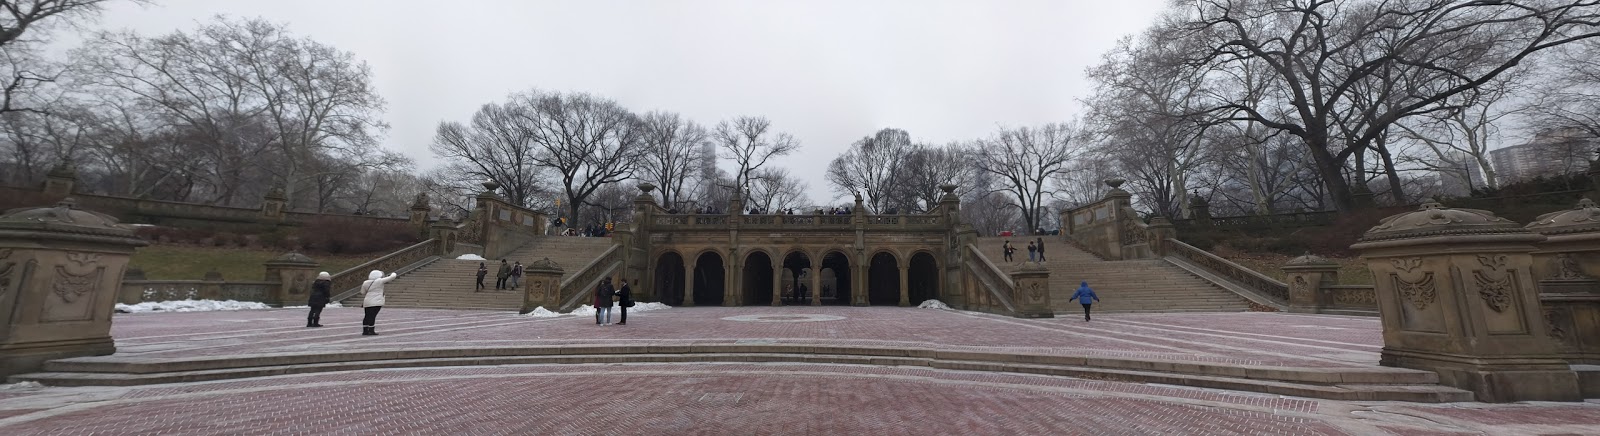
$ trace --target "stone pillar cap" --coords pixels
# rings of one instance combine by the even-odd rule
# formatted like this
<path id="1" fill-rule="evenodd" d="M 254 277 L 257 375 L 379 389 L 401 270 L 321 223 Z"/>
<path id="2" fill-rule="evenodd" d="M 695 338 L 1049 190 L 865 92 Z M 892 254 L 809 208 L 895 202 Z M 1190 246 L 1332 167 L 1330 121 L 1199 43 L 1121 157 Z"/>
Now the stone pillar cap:
<path id="1" fill-rule="evenodd" d="M 289 252 L 266 262 L 266 264 L 299 265 L 309 265 L 314 266 L 318 264 L 315 261 L 309 257 L 297 252 Z"/>
<path id="2" fill-rule="evenodd" d="M 1497 216 L 1486 210 L 1448 208 L 1430 200 L 1415 211 L 1398 214 L 1382 219 L 1380 224 L 1368 230 L 1359 241 L 1370 242 L 1421 238 L 1438 236 L 1528 234 L 1532 233 L 1516 223 Z"/>
<path id="3" fill-rule="evenodd" d="M 1546 235 L 1564 234 L 1600 231 L 1600 209 L 1595 202 L 1587 198 L 1582 198 L 1573 209 L 1549 213 L 1542 215 L 1526 226 L 1526 229 Z"/>
<path id="4" fill-rule="evenodd" d="M 106 237 L 120 239 L 115 241 L 126 245 L 143 246 L 149 243 L 137 238 L 132 231 L 119 224 L 115 218 L 102 213 L 77 209 L 75 199 L 70 197 L 62 200 L 54 206 L 10 209 L 0 216 L 0 231 L 30 231 L 50 233 L 61 233 L 95 237 Z"/>
<path id="5" fill-rule="evenodd" d="M 554 273 L 559 274 L 565 271 L 555 262 L 546 257 L 542 259 L 533 261 L 524 266 L 524 272 L 531 271 Z"/>

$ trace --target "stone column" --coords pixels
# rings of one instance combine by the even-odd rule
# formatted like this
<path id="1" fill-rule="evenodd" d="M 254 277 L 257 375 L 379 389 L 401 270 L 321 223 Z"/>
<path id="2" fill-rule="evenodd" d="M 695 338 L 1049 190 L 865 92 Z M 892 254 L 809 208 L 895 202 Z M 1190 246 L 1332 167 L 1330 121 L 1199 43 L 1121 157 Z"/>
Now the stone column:
<path id="1" fill-rule="evenodd" d="M 43 188 L 43 193 L 48 197 L 52 199 L 60 199 L 71 195 L 75 189 L 76 175 L 75 167 L 69 162 L 64 161 L 58 164 L 49 171 L 46 176 Z"/>
<path id="2" fill-rule="evenodd" d="M 812 284 L 808 291 L 811 301 L 811 306 L 820 306 L 821 286 L 821 273 L 822 267 L 820 258 L 815 258 L 811 270 Z"/>
<path id="3" fill-rule="evenodd" d="M 1193 223 L 1199 227 L 1209 227 L 1213 225 L 1212 215 L 1209 212 L 1209 202 L 1202 197 L 1196 192 L 1191 196 L 1190 203 L 1190 217 Z"/>
<path id="4" fill-rule="evenodd" d="M 524 300 L 519 313 L 525 314 L 529 313 L 540 307 L 549 309 L 556 308 L 560 305 L 560 283 L 564 271 L 558 264 L 546 257 L 524 265 L 524 273 L 523 284 Z"/>
<path id="5" fill-rule="evenodd" d="M 771 306 L 782 306 L 782 285 L 783 271 L 782 264 L 774 260 L 773 262 L 772 299 Z"/>
<path id="6" fill-rule="evenodd" d="M 902 259 L 902 265 L 899 266 L 899 293 L 900 297 L 899 304 L 900 307 L 909 307 L 911 304 L 909 298 L 908 275 L 909 267 Z"/>
<path id="7" fill-rule="evenodd" d="M 1176 238 L 1176 234 L 1175 227 L 1172 222 L 1164 217 L 1157 215 L 1152 218 L 1148 228 L 1148 243 L 1152 252 L 1158 259 L 1166 256 L 1168 252 L 1168 239 Z"/>
<path id="8" fill-rule="evenodd" d="M 299 253 L 291 252 L 264 263 L 266 270 L 264 281 L 276 282 L 280 285 L 274 290 L 265 303 L 282 306 L 307 304 L 309 300 L 309 286 L 315 278 L 319 264 L 312 259 Z"/>
<path id="9" fill-rule="evenodd" d="M 857 257 L 860 261 L 852 266 L 853 273 L 850 281 L 852 289 L 851 298 L 851 306 L 868 306 L 868 279 L 867 275 L 869 270 L 866 255 L 864 251 L 858 251 Z"/>
<path id="10" fill-rule="evenodd" d="M 0 377 L 37 371 L 44 361 L 62 358 L 111 354 L 116 350 L 110 333 L 113 311 L 130 256 L 137 247 L 148 245 L 107 215 L 75 209 L 75 200 L 68 198 L 54 206 L 18 210 L 0 217 Z"/>
<path id="11" fill-rule="evenodd" d="M 419 235 L 427 236 L 429 228 L 428 218 L 431 211 L 431 206 L 427 194 L 424 192 L 417 194 L 414 201 L 409 210 L 409 224 L 418 231 Z"/>
<path id="12" fill-rule="evenodd" d="M 1010 296 L 1017 309 L 1015 316 L 1027 318 L 1053 318 L 1053 310 L 1051 303 L 1049 280 L 1050 271 L 1040 264 L 1024 262 L 1021 266 L 1009 273 L 1015 285 Z"/>
<path id="13" fill-rule="evenodd" d="M 694 273 L 695 265 L 691 262 L 685 262 L 685 272 L 684 299 L 683 306 L 687 307 L 691 307 L 695 306 L 694 295 Z"/>
<path id="14" fill-rule="evenodd" d="M 1288 311 L 1294 313 L 1322 313 L 1323 309 L 1331 303 L 1326 293 L 1321 290 L 1326 286 L 1338 284 L 1337 275 L 1340 265 L 1325 258 L 1308 253 L 1302 256 L 1291 259 L 1282 268 L 1286 274 L 1286 281 L 1289 286 L 1289 296 Z"/>
<path id="15" fill-rule="evenodd" d="M 280 222 L 284 220 L 287 214 L 288 198 L 281 187 L 273 187 L 264 195 L 260 210 L 260 218 L 265 221 L 276 222 Z"/>
<path id="16" fill-rule="evenodd" d="M 742 289 L 743 269 L 744 260 L 743 255 L 736 250 L 730 250 L 729 262 L 725 263 L 725 269 L 723 306 L 728 307 L 740 305 L 739 302 L 743 295 Z"/>
<path id="17" fill-rule="evenodd" d="M 1385 344 L 1380 363 L 1385 366 L 1432 370 L 1439 374 L 1441 383 L 1474 392 L 1478 401 L 1581 401 L 1577 377 L 1566 361 L 1558 357 L 1557 344 L 1548 334 L 1531 271 L 1533 246 L 1546 238 L 1486 211 L 1446 208 L 1432 201 L 1415 211 L 1388 217 L 1371 229 L 1352 248 L 1360 252 L 1374 275 Z"/>

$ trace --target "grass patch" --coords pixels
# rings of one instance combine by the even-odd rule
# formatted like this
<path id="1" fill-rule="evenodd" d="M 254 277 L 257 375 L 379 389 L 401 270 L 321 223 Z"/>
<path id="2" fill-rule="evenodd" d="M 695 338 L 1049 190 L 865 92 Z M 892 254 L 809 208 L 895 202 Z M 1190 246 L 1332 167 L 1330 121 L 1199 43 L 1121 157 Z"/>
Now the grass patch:
<path id="1" fill-rule="evenodd" d="M 1283 265 L 1296 256 L 1268 253 L 1248 253 L 1223 247 L 1219 247 L 1214 254 L 1245 267 L 1283 282 L 1287 277 L 1282 269 Z M 1362 259 L 1355 257 L 1328 257 L 1329 260 L 1340 265 L 1337 285 L 1373 285 L 1372 275 L 1366 264 Z"/>
<path id="2" fill-rule="evenodd" d="M 209 271 L 219 271 L 225 280 L 264 280 L 265 268 L 263 263 L 282 255 L 283 251 L 262 249 L 190 246 L 158 244 L 140 248 L 130 259 L 130 268 L 141 268 L 148 280 L 200 280 Z M 318 270 L 336 273 L 372 259 L 384 253 L 366 255 L 312 256 L 320 265 Z"/>

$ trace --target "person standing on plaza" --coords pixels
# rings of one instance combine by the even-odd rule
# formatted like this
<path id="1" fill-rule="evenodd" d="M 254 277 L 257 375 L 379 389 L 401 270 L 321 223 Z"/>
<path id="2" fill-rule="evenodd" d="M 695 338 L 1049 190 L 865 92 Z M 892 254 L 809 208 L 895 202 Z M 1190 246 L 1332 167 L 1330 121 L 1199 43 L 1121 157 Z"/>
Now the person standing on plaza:
<path id="1" fill-rule="evenodd" d="M 612 304 L 612 299 L 615 294 L 615 290 L 612 286 L 608 276 L 596 287 L 593 300 L 593 306 L 596 311 L 596 325 L 610 325 L 610 311 Z"/>
<path id="2" fill-rule="evenodd" d="M 320 323 L 320 315 L 324 308 L 331 301 L 331 275 L 327 272 L 320 272 L 316 279 L 312 284 L 308 304 L 310 308 L 307 327 L 323 327 Z"/>
<path id="3" fill-rule="evenodd" d="M 515 290 L 519 287 L 521 278 L 525 269 L 520 263 L 520 261 L 516 261 L 512 269 L 510 277 L 510 289 Z"/>
<path id="4" fill-rule="evenodd" d="M 506 259 L 502 259 L 500 266 L 497 273 L 497 281 L 496 290 L 500 290 L 505 289 L 507 282 L 512 270 Z"/>
<path id="5" fill-rule="evenodd" d="M 363 301 L 364 314 L 362 335 L 378 335 L 375 330 L 376 317 L 386 301 L 384 293 L 384 285 L 398 277 L 396 273 L 391 273 L 386 278 L 381 270 L 374 270 L 369 273 L 369 279 L 362 284 L 360 293 L 364 296 Z"/>
<path id="6" fill-rule="evenodd" d="M 1003 246 L 1003 257 L 1005 262 L 1013 262 L 1013 255 L 1015 248 L 1011 245 L 1009 240 L 1006 240 Z"/>
<path id="7" fill-rule="evenodd" d="M 631 297 L 631 288 L 626 279 L 622 279 L 620 288 L 615 292 L 619 299 L 618 305 L 620 309 L 620 317 L 617 325 L 626 325 L 628 308 L 635 304 Z"/>
<path id="8" fill-rule="evenodd" d="M 1027 248 L 1028 254 L 1028 262 L 1034 262 L 1036 258 L 1036 254 L 1037 248 L 1033 241 L 1029 241 Z"/>
<path id="9" fill-rule="evenodd" d="M 1044 242 L 1041 236 L 1038 240 L 1037 252 L 1038 256 L 1038 262 L 1045 262 L 1045 249 Z"/>
<path id="10" fill-rule="evenodd" d="M 1101 301 L 1092 289 L 1088 285 L 1084 280 L 1069 301 L 1077 300 L 1082 306 L 1084 310 L 1085 322 L 1090 321 L 1091 303 Z"/>
<path id="11" fill-rule="evenodd" d="M 476 274 L 476 281 L 475 292 L 482 291 L 485 287 L 484 281 L 488 272 L 485 262 L 481 262 Z"/>

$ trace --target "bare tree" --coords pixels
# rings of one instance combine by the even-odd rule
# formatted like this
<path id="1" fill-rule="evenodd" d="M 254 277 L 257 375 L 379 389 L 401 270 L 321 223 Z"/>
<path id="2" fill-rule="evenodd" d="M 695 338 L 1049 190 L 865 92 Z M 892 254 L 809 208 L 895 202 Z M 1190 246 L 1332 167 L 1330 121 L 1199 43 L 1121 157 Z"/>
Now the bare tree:
<path id="1" fill-rule="evenodd" d="M 44 61 L 37 53 L 48 41 L 47 36 L 52 26 L 71 25 L 74 21 L 95 17 L 108 0 L 0 0 L 0 113 L 19 111 L 37 111 L 42 109 L 31 106 L 38 102 L 26 101 L 32 91 L 41 84 L 55 82 L 60 74 L 60 68 Z"/>
<path id="2" fill-rule="evenodd" d="M 749 204 L 754 207 L 773 213 L 789 208 L 800 207 L 810 202 L 806 194 L 807 185 L 804 181 L 792 176 L 787 169 L 777 168 L 766 168 L 757 171 L 751 184 Z"/>
<path id="3" fill-rule="evenodd" d="M 1525 109 L 1534 124 L 1548 130 L 1581 132 L 1579 139 L 1600 140 L 1600 58 L 1600 40 L 1590 39 L 1556 49 L 1552 61 L 1542 64 L 1542 71 L 1530 81 L 1533 86 L 1533 97 Z"/>
<path id="4" fill-rule="evenodd" d="M 902 129 L 885 128 L 868 137 L 858 140 L 831 162 L 825 177 L 837 192 L 846 196 L 856 193 L 863 193 L 865 206 L 872 212 L 880 213 L 896 202 L 892 199 L 894 179 L 901 174 L 906 157 L 921 146 L 912 143 L 908 133 Z"/>
<path id="5" fill-rule="evenodd" d="M 1485 179 L 1488 188 L 1498 186 L 1497 172 L 1490 162 L 1489 149 L 1502 142 L 1501 129 L 1504 120 L 1516 114 L 1520 108 L 1514 107 L 1509 100 L 1514 97 L 1514 89 L 1526 87 L 1527 70 L 1520 69 L 1485 84 L 1477 92 L 1456 97 L 1472 100 L 1458 103 L 1459 109 L 1422 116 L 1396 124 L 1403 138 L 1421 145 L 1430 152 L 1427 157 L 1402 159 L 1439 173 L 1448 174 L 1469 186 L 1473 185 L 1471 172 L 1465 165 L 1476 166 Z"/>
<path id="6" fill-rule="evenodd" d="M 630 177 L 645 151 L 644 142 L 646 131 L 639 117 L 612 101 L 583 93 L 561 94 L 533 91 L 515 96 L 514 101 L 526 108 L 517 114 L 530 142 L 539 151 L 531 157 L 531 164 L 548 168 L 559 181 L 564 190 L 571 217 L 578 217 L 579 207 L 589 196 L 604 185 L 621 181 Z"/>
<path id="7" fill-rule="evenodd" d="M 980 140 L 975 144 L 976 164 L 979 171 L 993 175 L 997 180 L 995 190 L 1011 193 L 1030 233 L 1037 229 L 1046 197 L 1052 193 L 1046 184 L 1057 174 L 1065 169 L 1068 161 L 1078 154 L 1078 143 L 1074 141 L 1075 129 L 1064 123 L 1054 123 L 1036 127 L 1004 128 L 992 137 Z"/>
<path id="8" fill-rule="evenodd" d="M 430 147 L 434 155 L 445 162 L 445 171 L 436 175 L 435 184 L 458 186 L 471 190 L 481 191 L 482 187 L 475 187 L 478 181 L 491 180 L 499 183 L 508 201 L 527 207 L 540 190 L 543 169 L 535 164 L 535 155 L 543 151 L 531 140 L 531 132 L 521 124 L 525 118 L 519 113 L 528 110 L 515 102 L 502 104 L 490 103 L 480 107 L 467 125 L 455 122 L 442 122 L 438 128 L 434 142 Z"/>
<path id="9" fill-rule="evenodd" d="M 709 142 L 709 133 L 704 127 L 675 113 L 667 112 L 651 112 L 642 117 L 645 133 L 642 139 L 644 149 L 640 166 L 641 178 L 658 186 L 662 197 L 663 204 L 670 208 L 675 208 L 685 201 L 692 187 L 688 182 L 703 169 L 703 146 Z"/>
<path id="10" fill-rule="evenodd" d="M 722 157 L 733 161 L 738 168 L 734 175 L 734 187 L 740 191 L 747 191 L 755 171 L 767 163 L 771 158 L 790 154 L 799 148 L 799 142 L 787 133 L 770 131 L 770 121 L 764 117 L 742 116 L 720 122 L 713 132 L 713 139 L 722 152 Z"/>
<path id="11" fill-rule="evenodd" d="M 1346 163 L 1356 154 L 1383 146 L 1377 143 L 1400 119 L 1458 107 L 1450 98 L 1473 91 L 1540 51 L 1600 35 L 1595 25 L 1600 7 L 1590 0 L 1550 1 L 1418 2 L 1206 0 L 1175 9 L 1190 31 L 1174 38 L 1202 38 L 1212 48 L 1195 60 L 1225 71 L 1247 63 L 1264 63 L 1275 77 L 1268 98 L 1255 103 L 1236 95 L 1222 95 L 1214 108 L 1230 119 L 1254 121 L 1301 138 L 1311 154 L 1335 207 L 1344 211 L 1355 206 L 1346 176 Z"/>
<path id="12" fill-rule="evenodd" d="M 952 143 L 942 147 L 918 146 L 906 155 L 900 169 L 892 179 L 888 190 L 890 201 L 887 205 L 910 213 L 922 213 L 932 210 L 943 196 L 941 185 L 952 184 L 957 186 L 956 194 L 961 197 L 973 189 L 976 168 L 972 162 L 973 152 L 957 143 Z"/>

